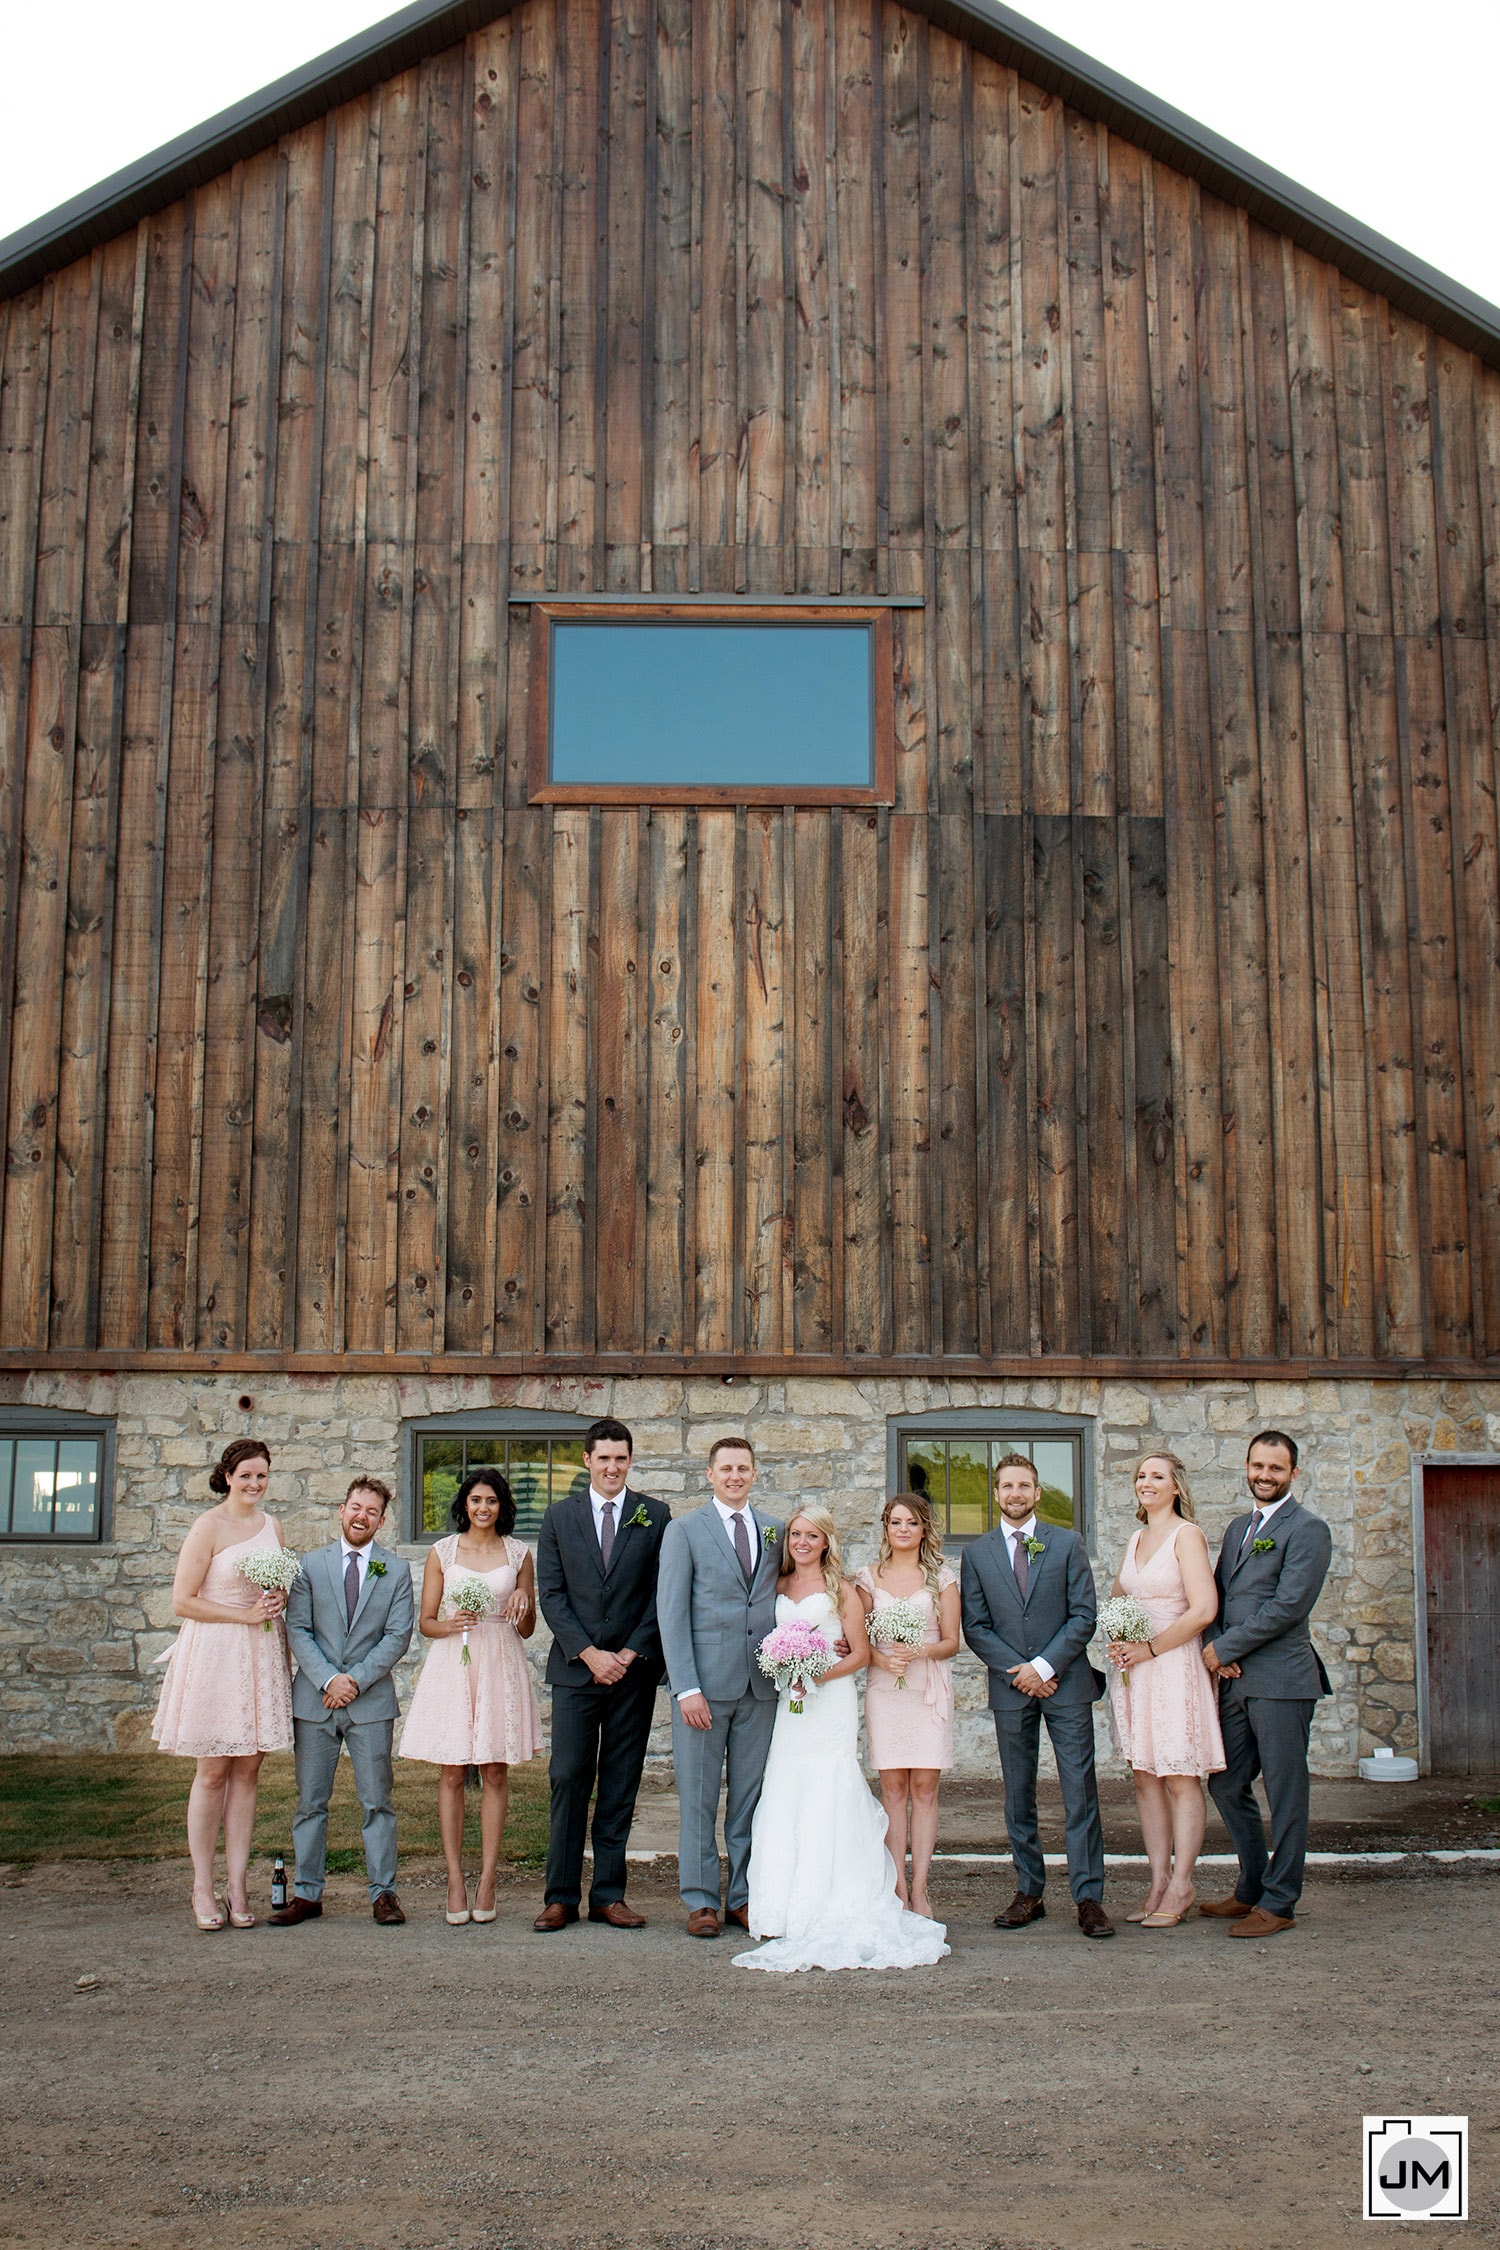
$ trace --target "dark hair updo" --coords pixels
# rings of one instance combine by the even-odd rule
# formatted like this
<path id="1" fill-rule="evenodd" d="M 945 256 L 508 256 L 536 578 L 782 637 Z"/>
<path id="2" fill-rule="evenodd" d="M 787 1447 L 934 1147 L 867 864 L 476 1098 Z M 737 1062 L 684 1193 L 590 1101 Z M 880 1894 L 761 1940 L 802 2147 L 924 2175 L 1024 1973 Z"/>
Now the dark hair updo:
<path id="1" fill-rule="evenodd" d="M 478 1467 L 469 1472 L 462 1481 L 451 1505 L 451 1520 L 460 1533 L 472 1530 L 467 1502 L 475 1487 L 484 1486 L 496 1493 L 499 1504 L 495 1528 L 498 1536 L 507 1537 L 512 1533 L 516 1520 L 516 1505 L 509 1483 L 497 1469 Z"/>
<path id="2" fill-rule="evenodd" d="M 262 1441 L 251 1438 L 241 1438 L 233 1441 L 225 1447 L 219 1459 L 210 1471 L 208 1481 L 210 1490 L 219 1495 L 225 1495 L 230 1491 L 230 1475 L 244 1462 L 252 1458 L 262 1458 L 270 1467 L 271 1457 L 268 1446 Z"/>

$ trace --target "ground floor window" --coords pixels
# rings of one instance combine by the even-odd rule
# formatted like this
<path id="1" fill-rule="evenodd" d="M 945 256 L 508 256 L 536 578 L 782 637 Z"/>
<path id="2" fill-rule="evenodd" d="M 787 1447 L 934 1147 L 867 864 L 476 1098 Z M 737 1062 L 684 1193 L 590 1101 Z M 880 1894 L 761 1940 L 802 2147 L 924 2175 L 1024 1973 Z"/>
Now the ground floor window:
<path id="1" fill-rule="evenodd" d="M 959 1545 L 992 1529 L 998 1520 L 993 1497 L 995 1466 L 1007 1453 L 1023 1453 L 1035 1464 L 1040 1484 L 1038 1512 L 1040 1519 L 1084 1531 L 1086 1431 L 1082 1428 L 1010 1426 L 948 1428 L 938 1423 L 915 1422 L 896 1430 L 896 1488 L 921 1492 L 930 1499 L 947 1539 Z"/>
<path id="2" fill-rule="evenodd" d="M 429 1542 L 449 1533 L 451 1503 L 464 1477 L 475 1468 L 492 1467 L 506 1478 L 517 1505 L 516 1537 L 534 1542 L 548 1504 L 587 1487 L 582 1444 L 588 1421 L 578 1416 L 544 1415 L 530 1421 L 508 1413 L 502 1418 L 464 1413 L 406 1426 L 409 1536 L 416 1542 Z"/>
<path id="3" fill-rule="evenodd" d="M 49 1417 L 39 1422 L 0 1420 L 0 1540 L 91 1542 L 102 1538 L 106 1431 L 96 1426 L 73 1426 Z"/>

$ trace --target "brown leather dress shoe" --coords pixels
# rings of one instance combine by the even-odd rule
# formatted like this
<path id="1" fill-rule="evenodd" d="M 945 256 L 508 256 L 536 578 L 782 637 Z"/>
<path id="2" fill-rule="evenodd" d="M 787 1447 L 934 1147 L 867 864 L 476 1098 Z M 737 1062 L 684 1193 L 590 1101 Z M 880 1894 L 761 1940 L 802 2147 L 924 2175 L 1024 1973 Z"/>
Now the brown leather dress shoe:
<path id="1" fill-rule="evenodd" d="M 545 1906 L 533 1923 L 534 1931 L 545 1934 L 558 1931 L 577 1922 L 579 1918 L 579 1907 L 562 1902 L 551 1902 Z"/>
<path id="2" fill-rule="evenodd" d="M 687 1929 L 689 1934 L 699 1939 L 715 1939 L 722 1933 L 718 1913 L 711 1907 L 692 1911 L 687 1917 Z"/>
<path id="3" fill-rule="evenodd" d="M 1259 1939 L 1280 1933 L 1295 1926 L 1294 1917 L 1277 1915 L 1257 1905 L 1230 1926 L 1229 1934 L 1232 1938 Z"/>
<path id="4" fill-rule="evenodd" d="M 588 1921 L 602 1923 L 621 1929 L 636 1929 L 646 1926 L 646 1918 L 629 1909 L 623 1899 L 589 1907 Z"/>
<path id="5" fill-rule="evenodd" d="M 736 1924 L 748 1933 L 750 1929 L 750 1925 L 747 1907 L 734 1907 L 726 1909 L 725 1920 Z"/>
<path id="6" fill-rule="evenodd" d="M 1108 1939 L 1116 1935 L 1114 1927 L 1098 1901 L 1084 1900 L 1077 1905 L 1077 1919 L 1082 1934 L 1091 1939 Z"/>
<path id="7" fill-rule="evenodd" d="M 400 1906 L 396 1893 L 391 1889 L 377 1895 L 372 1904 L 373 1921 L 382 1926 L 404 1925 L 406 1918 Z"/>
<path id="8" fill-rule="evenodd" d="M 1029 1895 L 1018 1889 L 1009 1905 L 999 1914 L 994 1917 L 994 1927 L 1001 1929 L 1018 1929 L 1045 1918 L 1046 1911 L 1042 1897 Z"/>
<path id="9" fill-rule="evenodd" d="M 1252 1912 L 1253 1908 L 1236 1896 L 1232 1895 L 1226 1898 L 1199 1902 L 1199 1914 L 1212 1918 L 1239 1919 Z"/>
<path id="10" fill-rule="evenodd" d="M 271 1926 L 294 1926 L 308 1919 L 321 1917 L 323 1911 L 321 1901 L 308 1899 L 294 1895 L 286 1906 L 272 1912 L 266 1919 Z"/>

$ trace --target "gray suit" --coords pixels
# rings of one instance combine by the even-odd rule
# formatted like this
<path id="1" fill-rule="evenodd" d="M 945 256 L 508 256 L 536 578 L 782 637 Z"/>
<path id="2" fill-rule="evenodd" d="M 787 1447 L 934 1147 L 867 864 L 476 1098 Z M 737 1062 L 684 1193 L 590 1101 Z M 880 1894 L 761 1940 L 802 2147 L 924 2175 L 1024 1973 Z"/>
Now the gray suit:
<path id="1" fill-rule="evenodd" d="M 411 1642 L 415 1612 L 409 1565 L 375 1542 L 370 1545 L 360 1595 L 351 1620 L 346 1615 L 341 1542 L 337 1541 L 306 1556 L 288 1598 L 285 1625 L 298 1668 L 292 1689 L 298 1804 L 293 1830 L 297 1897 L 321 1898 L 325 1876 L 327 1815 L 341 1746 L 347 1745 L 363 1815 L 362 1832 L 370 1900 L 395 1887 L 397 1859 L 392 1764 L 393 1729 L 399 1706 L 391 1673 Z M 360 1691 L 352 1703 L 335 1712 L 324 1708 L 323 1689 L 340 1673 L 353 1679 Z"/>
<path id="2" fill-rule="evenodd" d="M 1076 1532 L 1038 1519 L 1034 1530 L 1045 1551 L 1030 1562 L 1027 1592 L 1023 1601 L 1001 1528 L 976 1539 L 964 1552 L 961 1571 L 963 1636 L 989 1669 L 989 1704 L 994 1715 L 1005 1789 L 1005 1817 L 1020 1891 L 1040 1898 L 1046 1883 L 1037 1817 L 1037 1779 L 1042 1718 L 1046 1719 L 1062 1790 L 1070 1887 L 1075 1901 L 1102 1900 L 1104 1872 L 1103 1839 L 1094 1757 L 1092 1706 L 1105 1685 L 1084 1654 L 1096 1624 L 1096 1591 L 1086 1551 Z M 1048 1699 L 1029 1697 L 1011 1684 L 1010 1668 L 1040 1656 L 1051 1666 L 1057 1686 Z"/>
<path id="3" fill-rule="evenodd" d="M 1241 1676 L 1221 1683 L 1220 1710 L 1227 1768 L 1209 1779 L 1209 1790 L 1231 1836 L 1241 1865 L 1235 1896 L 1277 1915 L 1293 1917 L 1302 1889 L 1309 1821 L 1308 1741 L 1316 1699 L 1330 1691 L 1328 1677 L 1311 1639 L 1309 1621 L 1330 1566 L 1332 1542 L 1326 1523 L 1288 1497 L 1267 1520 L 1263 1535 L 1273 1545 L 1258 1555 L 1246 1535 L 1254 1516 L 1244 1512 L 1229 1524 L 1216 1567 L 1220 1611 L 1210 1639 L 1220 1662 L 1240 1664 Z M 1272 1827 L 1270 1852 L 1253 1784 L 1257 1773 L 1264 1777 Z"/>
<path id="4" fill-rule="evenodd" d="M 672 1522 L 663 1534 L 657 1589 L 657 1620 L 672 1693 L 674 1762 L 680 1802 L 679 1888 L 688 1909 L 720 1907 L 716 1817 L 720 1788 L 728 1765 L 725 1836 L 728 1864 L 727 1907 L 747 1905 L 750 1837 L 776 1714 L 775 1686 L 757 1668 L 756 1650 L 774 1626 L 776 1586 L 782 1563 L 783 1524 L 756 1512 L 752 1578 L 747 1585 L 729 1533 L 712 1503 Z M 706 1696 L 712 1716 L 711 1730 L 690 1729 L 682 1718 L 678 1697 L 694 1690 Z"/>

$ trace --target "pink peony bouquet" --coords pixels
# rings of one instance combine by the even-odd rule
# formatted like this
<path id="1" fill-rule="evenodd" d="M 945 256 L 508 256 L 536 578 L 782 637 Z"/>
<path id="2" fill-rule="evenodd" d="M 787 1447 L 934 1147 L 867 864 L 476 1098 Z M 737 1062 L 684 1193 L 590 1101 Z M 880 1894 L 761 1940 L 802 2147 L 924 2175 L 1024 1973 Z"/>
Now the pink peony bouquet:
<path id="1" fill-rule="evenodd" d="M 823 1634 L 799 1619 L 776 1626 L 759 1647 L 758 1661 L 761 1672 L 775 1683 L 778 1691 L 793 1690 L 789 1708 L 793 1714 L 802 1714 L 805 1698 L 815 1693 L 817 1682 L 836 1662 L 833 1647 Z"/>

